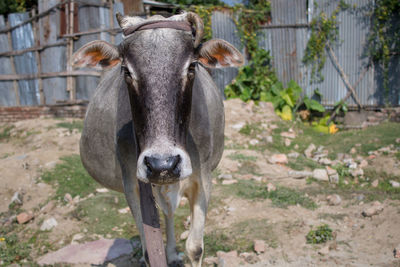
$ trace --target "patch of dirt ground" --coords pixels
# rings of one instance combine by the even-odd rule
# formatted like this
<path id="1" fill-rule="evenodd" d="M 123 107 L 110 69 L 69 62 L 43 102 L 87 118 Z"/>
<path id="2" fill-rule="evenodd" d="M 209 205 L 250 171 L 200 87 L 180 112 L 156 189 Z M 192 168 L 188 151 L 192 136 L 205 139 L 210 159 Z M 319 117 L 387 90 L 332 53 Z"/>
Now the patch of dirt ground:
<path id="1" fill-rule="evenodd" d="M 393 182 L 400 182 L 399 163 L 399 144 L 395 142 L 382 144 L 388 149 L 370 151 L 366 154 L 343 152 L 344 156 L 330 157 L 331 163 L 324 164 L 316 158 L 325 148 L 315 148 L 314 159 L 304 156 L 304 149 L 310 145 L 302 138 L 303 126 L 282 122 L 275 114 L 270 103 L 244 103 L 239 100 L 225 101 L 226 116 L 225 149 L 222 160 L 214 174 L 214 188 L 205 231 L 206 237 L 213 241 L 206 244 L 206 262 L 218 264 L 218 258 L 213 250 L 237 250 L 238 254 L 248 251 L 252 259 L 236 256 L 234 266 L 400 266 L 400 259 L 394 257 L 393 249 L 400 246 L 400 193 Z M 81 215 L 82 209 L 77 203 L 84 200 L 70 201 L 67 205 L 63 199 L 53 199 L 58 185 L 45 183 L 41 178 L 43 172 L 54 169 L 61 157 L 79 153 L 79 129 L 60 126 L 60 122 L 73 124 L 77 120 L 35 119 L 0 126 L 0 130 L 10 126 L 9 133 L 0 140 L 0 227 L 9 227 L 22 239 L 31 237 L 28 233 L 37 231 L 46 219 L 54 217 L 59 225 L 48 231 L 37 232 L 41 243 L 32 252 L 28 262 L 34 262 L 47 252 L 61 248 L 71 243 L 108 237 L 114 237 L 117 232 L 127 235 L 122 237 L 129 239 L 132 231 L 124 230 L 129 223 L 116 222 L 101 233 L 94 233 Z M 30 211 L 36 216 L 26 224 L 18 225 L 14 218 L 9 221 L 11 199 L 17 191 L 22 197 L 23 205 L 18 207 L 18 212 Z M 325 224 L 332 230 L 332 239 L 321 244 L 308 244 L 306 238 L 310 230 Z M 313 179 L 313 169 L 326 169 L 326 165 L 337 170 L 340 183 L 333 183 L 330 176 L 325 180 Z M 373 206 L 374 201 L 379 201 L 384 208 L 370 217 L 363 217 L 362 212 Z M 258 254 L 254 252 L 253 241 L 260 238 L 266 242 L 265 251 Z M 177 240 L 185 228 L 182 223 L 188 215 L 188 211 L 177 219 Z M 293 177 L 293 167 L 305 165 L 301 170 L 310 173 L 302 177 Z M 326 196 L 336 194 L 340 197 L 340 204 L 330 205 Z M 276 163 L 270 159 L 277 154 L 283 154 L 287 159 Z M 110 205 L 121 204 L 116 196 L 110 194 Z M 358 170 L 362 167 L 363 174 L 350 175 L 351 171 Z M 218 242 L 227 242 L 226 249 L 217 246 Z M 359 149 L 359 140 L 352 145 Z M 50 206 L 48 210 L 42 211 L 46 204 Z M 88 198 L 96 196 L 95 190 Z M 226 235 L 221 241 L 217 236 Z M 180 248 L 184 247 L 182 239 Z M 104 208 L 104 213 L 110 212 Z"/>

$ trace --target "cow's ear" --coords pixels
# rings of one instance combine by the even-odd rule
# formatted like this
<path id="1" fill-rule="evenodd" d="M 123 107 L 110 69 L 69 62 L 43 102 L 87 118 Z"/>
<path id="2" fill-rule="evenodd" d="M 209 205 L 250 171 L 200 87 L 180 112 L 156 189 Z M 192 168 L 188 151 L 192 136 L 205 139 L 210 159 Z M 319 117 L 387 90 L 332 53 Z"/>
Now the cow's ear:
<path id="1" fill-rule="evenodd" d="M 110 68 L 116 65 L 120 62 L 120 59 L 118 51 L 116 47 L 104 41 L 95 40 L 85 45 L 75 52 L 72 58 L 72 66 L 77 68 L 88 67 L 94 67 L 99 66 L 103 68 Z"/>
<path id="2" fill-rule="evenodd" d="M 243 55 L 232 45 L 224 40 L 218 39 L 214 39 L 209 41 L 208 41 L 202 45 L 199 51 L 199 60 L 205 67 L 212 68 L 235 67 L 239 67 L 243 65 L 244 61 Z"/>

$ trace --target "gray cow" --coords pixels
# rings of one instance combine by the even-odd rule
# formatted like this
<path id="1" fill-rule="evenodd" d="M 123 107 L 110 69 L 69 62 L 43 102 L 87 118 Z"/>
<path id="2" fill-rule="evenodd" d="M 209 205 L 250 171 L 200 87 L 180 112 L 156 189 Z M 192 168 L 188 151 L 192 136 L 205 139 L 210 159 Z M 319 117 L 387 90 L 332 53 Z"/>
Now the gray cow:
<path id="1" fill-rule="evenodd" d="M 80 144 L 80 151 L 83 164 L 92 177 L 106 187 L 124 193 L 140 232 L 143 248 L 145 248 L 137 179 L 152 184 L 155 199 L 165 216 L 167 241 L 166 248 L 168 265 L 181 265 L 182 261 L 178 256 L 174 234 L 173 216 L 182 196 L 188 197 L 191 210 L 191 221 L 190 232 L 186 242 L 186 250 L 193 266 L 201 266 L 203 251 L 203 234 L 207 208 L 211 192 L 211 173 L 220 161 L 224 145 L 224 112 L 222 98 L 206 68 L 235 67 L 243 64 L 243 57 L 233 46 L 225 41 L 216 39 L 200 44 L 203 33 L 203 23 L 199 16 L 190 12 L 166 18 L 157 15 L 147 19 L 116 15 L 125 37 L 122 43 L 117 47 L 102 41 L 93 41 L 80 48 L 74 55 L 72 64 L 76 67 L 100 67 L 107 69 L 88 107 Z"/>

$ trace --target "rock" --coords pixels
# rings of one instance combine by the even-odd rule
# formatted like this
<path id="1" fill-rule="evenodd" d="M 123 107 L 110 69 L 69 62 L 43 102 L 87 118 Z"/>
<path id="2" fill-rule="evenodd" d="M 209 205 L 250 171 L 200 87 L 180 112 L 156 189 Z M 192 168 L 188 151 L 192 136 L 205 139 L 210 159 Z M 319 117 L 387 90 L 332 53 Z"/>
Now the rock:
<path id="1" fill-rule="evenodd" d="M 337 174 L 337 171 L 334 169 L 328 166 L 325 167 L 327 168 L 325 168 L 327 172 L 328 176 L 334 175 Z"/>
<path id="2" fill-rule="evenodd" d="M 189 230 L 184 231 L 182 234 L 181 232 L 180 239 L 182 240 L 186 240 L 188 238 L 189 234 Z"/>
<path id="3" fill-rule="evenodd" d="M 281 132 L 280 136 L 285 137 L 283 138 L 288 138 L 292 139 L 296 138 L 296 134 L 293 132 Z"/>
<path id="4" fill-rule="evenodd" d="M 66 193 L 64 197 L 64 201 L 68 203 L 72 202 L 73 200 L 72 196 L 70 195 L 72 194 Z"/>
<path id="5" fill-rule="evenodd" d="M 329 182 L 334 184 L 338 184 L 339 182 L 339 176 L 336 172 L 336 174 L 334 174 L 330 176 L 329 177 Z"/>
<path id="6" fill-rule="evenodd" d="M 371 207 L 362 212 L 362 215 L 365 217 L 372 217 L 372 216 L 380 214 L 383 211 L 384 207 L 379 201 L 375 201 Z"/>
<path id="7" fill-rule="evenodd" d="M 377 179 L 375 180 L 371 183 L 371 186 L 375 188 L 378 187 L 379 183 L 379 180 Z"/>
<path id="8" fill-rule="evenodd" d="M 298 158 L 300 154 L 297 152 L 292 152 L 288 154 L 288 157 L 291 158 Z"/>
<path id="9" fill-rule="evenodd" d="M 79 266 L 86 264 L 85 266 L 99 265 L 103 266 L 104 262 L 109 262 L 132 254 L 134 250 L 139 249 L 139 244 L 132 244 L 130 240 L 122 239 L 102 239 L 82 244 L 69 245 L 57 251 L 49 253 L 38 259 L 38 263 L 41 265 L 54 265 L 58 263 L 66 264 L 70 265 L 75 264 L 80 264 Z M 128 266 L 136 266 L 134 263 Z"/>
<path id="10" fill-rule="evenodd" d="M 220 179 L 229 180 L 233 179 L 233 176 L 230 174 L 221 174 L 217 177 Z"/>
<path id="11" fill-rule="evenodd" d="M 334 206 L 340 205 L 342 200 L 340 196 L 336 194 L 331 195 L 327 196 L 327 200 L 329 205 Z"/>
<path id="12" fill-rule="evenodd" d="M 275 154 L 271 156 L 269 160 L 272 164 L 287 164 L 288 162 L 287 156 L 284 154 Z"/>
<path id="13" fill-rule="evenodd" d="M 229 185 L 238 183 L 238 181 L 234 179 L 230 179 L 232 180 L 224 180 L 222 181 L 222 185 Z"/>
<path id="14" fill-rule="evenodd" d="M 40 228 L 41 231 L 46 231 L 50 230 L 58 225 L 58 224 L 55 218 L 53 217 L 50 218 L 44 221 Z"/>
<path id="15" fill-rule="evenodd" d="M 326 170 L 324 169 L 314 169 L 312 176 L 314 178 L 320 181 L 329 181 L 329 178 Z"/>
<path id="16" fill-rule="evenodd" d="M 218 264 L 218 258 L 216 257 L 208 257 L 203 259 L 203 263 L 206 265 L 210 265 L 213 266 L 217 264 Z"/>
<path id="17" fill-rule="evenodd" d="M 129 212 L 130 210 L 130 208 L 128 207 L 120 209 L 117 211 L 121 214 L 125 214 Z"/>
<path id="18" fill-rule="evenodd" d="M 288 147 L 291 145 L 291 140 L 287 138 L 284 140 L 284 143 L 287 148 Z"/>
<path id="19" fill-rule="evenodd" d="M 304 155 L 308 158 L 312 158 L 312 153 L 316 148 L 316 146 L 315 145 L 311 143 L 304 152 Z"/>
<path id="20" fill-rule="evenodd" d="M 254 240 L 254 251 L 258 254 L 264 253 L 266 250 L 266 244 L 264 240 Z"/>
<path id="21" fill-rule="evenodd" d="M 44 213 L 48 213 L 52 210 L 53 210 L 55 206 L 55 202 L 53 201 L 49 201 L 46 205 L 41 208 L 40 212 Z"/>
<path id="22" fill-rule="evenodd" d="M 269 192 L 276 191 L 276 189 L 275 185 L 271 184 L 273 183 L 268 183 L 267 186 L 267 191 Z"/>
<path id="23" fill-rule="evenodd" d="M 101 193 L 106 193 L 110 191 L 106 188 L 98 188 L 97 187 L 96 192 Z"/>
<path id="24" fill-rule="evenodd" d="M 250 145 L 254 146 L 258 144 L 259 142 L 259 140 L 255 139 L 251 139 L 249 142 Z"/>
<path id="25" fill-rule="evenodd" d="M 400 243 L 396 248 L 395 247 L 393 252 L 394 254 L 394 258 L 400 258 Z"/>
<path id="26" fill-rule="evenodd" d="M 309 171 L 296 171 L 290 170 L 292 171 L 288 171 L 288 176 L 298 179 L 306 178 L 307 177 L 311 177 L 313 176 L 313 172 Z"/>
<path id="27" fill-rule="evenodd" d="M 19 214 L 18 214 L 16 218 L 18 223 L 21 224 L 22 224 L 29 222 L 32 218 L 33 220 L 34 216 L 32 212 L 23 212 Z"/>
<path id="28" fill-rule="evenodd" d="M 295 144 L 294 148 L 295 150 L 299 149 L 299 145 L 297 144 Z"/>
<path id="29" fill-rule="evenodd" d="M 392 187 L 397 188 L 399 188 L 400 187 L 400 183 L 396 181 L 390 180 L 389 183 L 390 183 Z"/>
<path id="30" fill-rule="evenodd" d="M 239 131 L 239 130 L 245 126 L 245 123 L 243 122 L 239 122 L 239 123 L 232 125 L 231 128 L 232 128 Z"/>
<path id="31" fill-rule="evenodd" d="M 350 149 L 350 154 L 356 154 L 357 152 L 356 147 L 355 149 L 354 147 Z"/>
<path id="32" fill-rule="evenodd" d="M 72 238 L 71 243 L 72 244 L 79 244 L 79 242 L 77 242 L 85 237 L 84 234 L 80 233 L 75 234 Z"/>
<path id="33" fill-rule="evenodd" d="M 234 267 L 239 266 L 240 260 L 240 258 L 238 258 L 237 251 L 233 251 L 227 252 L 219 251 L 217 252 L 218 262 L 218 267 Z"/>
<path id="34" fill-rule="evenodd" d="M 332 163 L 332 161 L 330 159 L 326 158 L 321 158 L 320 160 L 319 158 L 319 163 L 325 165 L 331 165 Z"/>
<path id="35" fill-rule="evenodd" d="M 55 168 L 57 164 L 57 162 L 55 161 L 51 161 L 45 164 L 45 166 L 46 168 L 51 169 Z"/>
<path id="36" fill-rule="evenodd" d="M 329 254 L 329 246 L 325 246 L 319 250 L 318 253 L 319 254 L 323 256 L 324 256 L 328 254 Z"/>
<path id="37" fill-rule="evenodd" d="M 355 199 L 358 201 L 363 201 L 365 198 L 366 197 L 362 194 L 355 196 Z"/>
<path id="38" fill-rule="evenodd" d="M 273 143 L 273 137 L 271 136 L 266 136 L 265 140 L 266 140 L 267 143 Z"/>
<path id="39" fill-rule="evenodd" d="M 365 175 L 364 174 L 364 173 L 363 169 L 359 168 L 355 169 L 351 169 L 350 171 L 350 173 L 353 177 L 357 177 Z"/>
<path id="40" fill-rule="evenodd" d="M 400 143 L 400 138 L 396 138 L 395 142 L 396 140 L 396 143 Z"/>
<path id="41" fill-rule="evenodd" d="M 359 165 L 360 168 L 366 168 L 368 165 L 368 161 L 366 160 L 361 160 L 360 164 Z"/>
<path id="42" fill-rule="evenodd" d="M 23 198 L 22 194 L 20 194 L 17 190 L 13 195 L 10 202 L 10 205 L 16 205 L 14 204 L 21 205 L 23 204 Z"/>

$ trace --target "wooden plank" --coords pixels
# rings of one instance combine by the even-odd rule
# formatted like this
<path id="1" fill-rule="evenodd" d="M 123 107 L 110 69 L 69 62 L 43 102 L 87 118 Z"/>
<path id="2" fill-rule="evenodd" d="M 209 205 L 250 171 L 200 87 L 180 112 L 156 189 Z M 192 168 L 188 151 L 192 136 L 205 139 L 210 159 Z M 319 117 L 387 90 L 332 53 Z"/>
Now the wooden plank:
<path id="1" fill-rule="evenodd" d="M 58 36 L 61 38 L 62 37 L 69 38 L 74 37 L 78 37 L 86 35 L 99 34 L 97 33 L 107 32 L 110 34 L 115 35 L 123 31 L 122 30 L 121 28 L 113 28 L 111 29 L 94 29 L 86 31 L 74 33 L 72 34 L 66 34 L 62 36 Z"/>
<path id="2" fill-rule="evenodd" d="M 92 76 L 99 77 L 101 76 L 101 72 L 93 71 L 87 71 L 80 70 L 76 71 L 72 71 L 68 72 L 69 71 L 61 72 L 52 72 L 37 74 L 10 74 L 0 75 L 0 81 L 15 80 L 29 80 L 42 78 L 42 79 L 58 77 L 79 76 Z"/>
<path id="3" fill-rule="evenodd" d="M 67 44 L 67 42 L 66 41 L 62 41 L 56 43 L 43 45 L 39 45 L 25 49 L 17 50 L 2 52 L 0 53 L 0 57 L 16 56 L 21 55 L 28 52 L 32 52 L 41 51 L 47 48 L 55 47 L 59 46 L 63 46 Z"/>
<path id="4" fill-rule="evenodd" d="M 158 211 L 156 205 L 152 191 L 152 187 L 150 183 L 145 183 L 141 181 L 138 181 L 139 185 L 140 197 L 140 203 L 143 225 L 144 232 L 146 243 L 146 249 L 148 254 L 150 266 L 153 267 L 162 267 L 167 266 L 167 264 L 163 242 L 162 233 L 160 228 L 159 217 Z"/>

